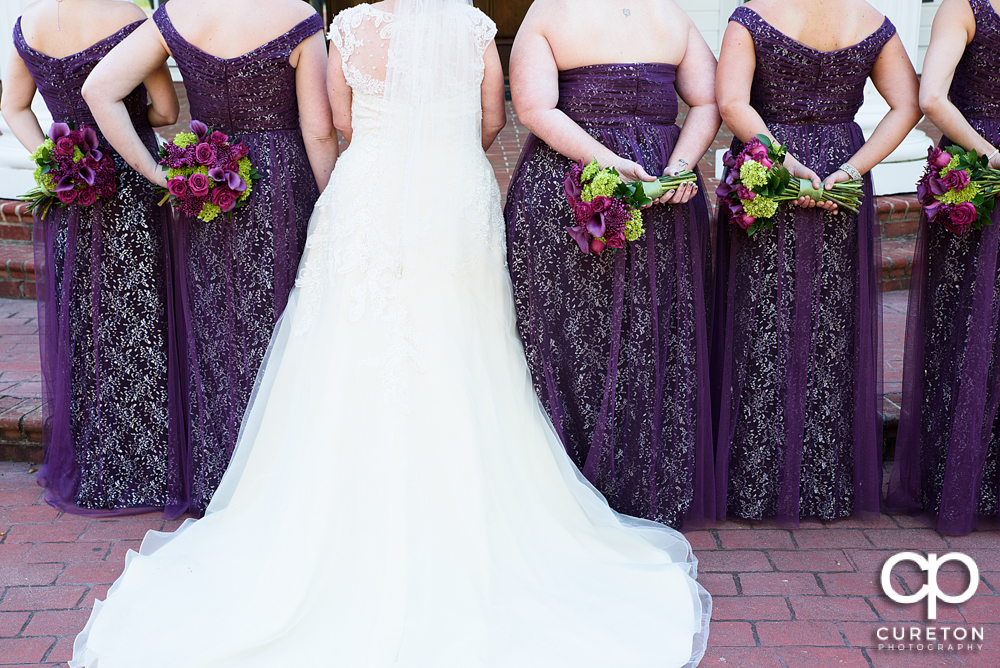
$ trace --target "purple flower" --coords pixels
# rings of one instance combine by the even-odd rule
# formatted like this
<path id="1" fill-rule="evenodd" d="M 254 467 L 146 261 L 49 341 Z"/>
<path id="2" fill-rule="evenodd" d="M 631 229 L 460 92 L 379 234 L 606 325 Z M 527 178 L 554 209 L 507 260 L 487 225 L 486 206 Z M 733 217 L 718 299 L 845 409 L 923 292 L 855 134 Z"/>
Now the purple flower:
<path id="1" fill-rule="evenodd" d="M 592 200 L 591 205 L 596 213 L 602 212 L 609 207 L 614 200 L 608 197 L 604 196 L 597 196 Z"/>
<path id="2" fill-rule="evenodd" d="M 587 224 L 585 223 L 597 214 L 594 211 L 591 203 L 578 200 L 572 205 L 576 222 L 580 225 Z"/>
<path id="3" fill-rule="evenodd" d="M 954 205 L 949 212 L 949 218 L 954 227 L 953 231 L 960 235 L 972 226 L 973 222 L 979 217 L 974 205 L 969 202 Z"/>
<path id="4" fill-rule="evenodd" d="M 206 175 L 199 173 L 195 173 L 190 176 L 188 180 L 188 184 L 191 193 L 197 197 L 203 197 L 208 194 L 210 187 L 209 179 Z"/>
<path id="5" fill-rule="evenodd" d="M 939 196 L 945 194 L 949 189 L 942 178 L 932 174 L 928 181 L 928 187 L 933 196 Z"/>
<path id="6" fill-rule="evenodd" d="M 758 195 L 744 185 L 740 184 L 737 189 L 737 194 L 738 198 L 742 201 L 752 200 Z"/>
<path id="7" fill-rule="evenodd" d="M 607 247 L 614 248 L 623 248 L 625 244 L 624 234 L 620 233 L 613 236 L 606 237 L 606 241 Z"/>
<path id="8" fill-rule="evenodd" d="M 82 147 L 84 154 L 94 158 L 96 160 L 100 160 L 101 154 L 98 150 L 99 142 L 97 134 L 93 129 L 87 126 L 84 126 L 81 132 Z M 96 156 L 92 155 L 94 151 L 98 152 Z"/>
<path id="9" fill-rule="evenodd" d="M 930 220 L 936 220 L 938 213 L 940 212 L 943 205 L 937 200 L 933 200 L 922 208 L 924 212 Z"/>
<path id="10" fill-rule="evenodd" d="M 208 138 L 209 143 L 216 147 L 220 147 L 228 142 L 228 136 L 223 133 L 219 131 L 213 131 Z"/>
<path id="11" fill-rule="evenodd" d="M 70 190 L 57 191 L 56 195 L 60 201 L 65 204 L 72 204 L 76 197 L 76 191 L 72 189 L 68 189 Z"/>
<path id="12" fill-rule="evenodd" d="M 629 211 L 626 205 L 620 200 L 612 200 L 606 208 L 600 215 L 603 223 L 604 233 L 596 236 L 601 236 L 608 240 L 623 234 L 629 215 Z"/>
<path id="13" fill-rule="evenodd" d="M 216 156 L 216 151 L 212 146 L 206 143 L 199 143 L 195 149 L 195 160 L 201 165 L 210 165 L 214 163 Z"/>
<path id="14" fill-rule="evenodd" d="M 97 199 L 97 194 L 93 188 L 86 188 L 79 192 L 77 199 L 77 204 L 84 207 L 89 206 L 95 203 Z"/>
<path id="15" fill-rule="evenodd" d="M 575 200 L 579 198 L 582 192 L 582 187 L 579 183 L 578 177 L 575 177 L 573 171 L 578 166 L 574 164 L 574 168 L 570 170 L 563 182 L 564 187 L 564 191 L 568 199 Z"/>
<path id="16" fill-rule="evenodd" d="M 79 179 L 86 183 L 89 186 L 93 186 L 95 182 L 96 178 L 96 172 L 91 168 L 84 165 L 80 167 L 79 172 Z"/>
<path id="17" fill-rule="evenodd" d="M 951 160 L 951 155 L 937 147 L 928 148 L 928 162 L 932 168 L 938 171 L 948 166 Z"/>
<path id="18" fill-rule="evenodd" d="M 944 182 L 947 188 L 954 191 L 961 190 L 968 186 L 970 181 L 969 175 L 967 171 L 958 169 L 954 169 L 946 174 L 944 178 Z"/>
<path id="19" fill-rule="evenodd" d="M 607 244 L 603 242 L 596 238 L 595 238 L 590 241 L 590 251 L 599 254 L 602 252 Z"/>
<path id="20" fill-rule="evenodd" d="M 574 227 L 567 227 L 566 229 L 570 236 L 577 242 L 580 249 L 584 254 L 590 254 L 590 236 L 583 225 L 579 225 Z"/>
<path id="21" fill-rule="evenodd" d="M 731 150 L 727 150 L 725 154 L 724 153 L 723 163 L 725 167 L 734 168 L 736 165 L 736 161 L 733 155 Z"/>
<path id="22" fill-rule="evenodd" d="M 49 138 L 55 142 L 64 137 L 68 137 L 72 131 L 67 123 L 53 123 L 49 132 Z"/>
<path id="23" fill-rule="evenodd" d="M 196 136 L 199 141 L 204 140 L 208 133 L 208 128 L 203 122 L 196 120 L 192 120 L 190 123 L 190 129 Z"/>
<path id="24" fill-rule="evenodd" d="M 931 174 L 928 170 L 917 183 L 917 195 L 920 202 L 925 205 L 929 204 L 934 199 L 929 189 L 929 181 Z"/>
<path id="25" fill-rule="evenodd" d="M 55 143 L 55 147 L 57 154 L 67 156 L 73 154 L 75 143 L 67 136 L 58 139 Z"/>
<path id="26" fill-rule="evenodd" d="M 178 176 L 168 181 L 167 188 L 171 195 L 178 198 L 184 196 L 188 190 L 188 186 L 186 181 L 183 176 Z"/>
<path id="27" fill-rule="evenodd" d="M 220 207 L 223 212 L 230 212 L 235 206 L 237 198 L 235 193 L 227 188 L 221 187 L 216 187 L 211 192 L 211 199 L 213 203 Z"/>
<path id="28" fill-rule="evenodd" d="M 57 194 L 74 190 L 75 186 L 73 177 L 69 175 L 65 175 L 57 181 L 54 189 Z"/>

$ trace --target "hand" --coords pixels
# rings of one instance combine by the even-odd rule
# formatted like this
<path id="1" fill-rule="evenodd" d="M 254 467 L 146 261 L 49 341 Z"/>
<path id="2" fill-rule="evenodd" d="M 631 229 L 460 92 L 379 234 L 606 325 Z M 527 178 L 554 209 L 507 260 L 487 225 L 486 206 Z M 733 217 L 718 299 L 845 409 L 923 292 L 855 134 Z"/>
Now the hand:
<path id="1" fill-rule="evenodd" d="M 684 204 L 691 200 L 698 192 L 698 184 L 695 182 L 682 184 L 677 190 L 669 191 L 665 192 L 661 197 L 654 200 L 652 204 Z M 668 166 L 663 173 L 664 176 L 676 176 L 685 169 L 679 166 Z"/>
<path id="2" fill-rule="evenodd" d="M 786 154 L 784 165 L 791 174 L 792 178 L 809 180 L 817 191 L 824 189 L 820 178 L 813 170 L 809 169 L 803 165 L 790 154 Z M 817 202 L 808 196 L 797 198 L 793 203 L 803 208 L 813 208 L 818 207 L 836 212 L 837 208 L 836 204 L 832 202 Z"/>
<path id="3" fill-rule="evenodd" d="M 166 179 L 167 171 L 158 169 L 151 177 L 147 175 L 147 179 L 156 186 L 164 188 L 167 188 L 167 177 Z"/>
<path id="4" fill-rule="evenodd" d="M 990 160 L 988 164 L 990 168 L 1000 170 L 1000 154 L 998 154 Z"/>
<path id="5" fill-rule="evenodd" d="M 615 167 L 623 181 L 627 182 L 636 181 L 655 181 L 656 177 L 649 175 L 642 166 L 633 161 L 621 158 L 610 165 Z"/>

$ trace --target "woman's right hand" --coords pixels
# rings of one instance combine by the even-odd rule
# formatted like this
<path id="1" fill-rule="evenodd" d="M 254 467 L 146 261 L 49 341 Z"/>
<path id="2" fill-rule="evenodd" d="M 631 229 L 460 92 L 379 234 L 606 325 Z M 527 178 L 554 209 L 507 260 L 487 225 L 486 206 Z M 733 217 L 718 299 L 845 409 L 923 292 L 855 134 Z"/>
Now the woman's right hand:
<path id="1" fill-rule="evenodd" d="M 815 189 L 821 191 L 823 190 L 823 183 L 819 176 L 812 170 L 806 167 L 790 154 L 786 154 L 783 164 L 794 179 L 805 179 L 810 181 Z M 807 195 L 794 200 L 794 204 L 804 208 L 813 208 L 818 206 L 825 209 L 832 210 L 837 206 L 831 202 L 817 202 Z"/>
<path id="2" fill-rule="evenodd" d="M 612 162 L 610 166 L 615 167 L 624 182 L 637 181 L 655 181 L 656 178 L 647 173 L 643 167 L 634 161 L 619 157 L 618 159 Z"/>

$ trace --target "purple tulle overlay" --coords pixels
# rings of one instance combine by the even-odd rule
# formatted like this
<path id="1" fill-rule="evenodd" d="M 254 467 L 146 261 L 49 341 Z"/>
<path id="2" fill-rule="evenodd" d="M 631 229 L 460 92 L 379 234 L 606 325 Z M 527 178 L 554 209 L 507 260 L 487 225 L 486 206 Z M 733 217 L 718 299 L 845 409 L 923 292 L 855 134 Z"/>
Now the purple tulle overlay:
<path id="1" fill-rule="evenodd" d="M 115 154 L 118 193 L 89 207 L 52 207 L 45 219 L 34 218 L 34 243 L 44 405 L 44 459 L 38 477 L 49 503 L 63 511 L 92 516 L 111 516 L 163 510 L 166 517 L 177 517 L 188 508 L 183 478 L 182 418 L 172 313 L 167 215 L 159 206 L 152 185 Z M 55 60 L 30 48 L 16 23 L 13 41 L 57 122 L 97 126 L 79 92 L 85 79 L 102 57 L 142 23 L 134 23 L 81 52 Z M 146 116 L 146 90 L 141 86 L 124 100 L 133 123 L 148 150 L 156 151 L 156 139 Z M 111 150 L 101 136 L 102 150 Z"/>
<path id="2" fill-rule="evenodd" d="M 877 214 L 870 178 L 865 177 L 863 206 L 858 214 L 784 207 L 774 218 L 773 229 L 751 236 L 729 221 L 728 206 L 719 208 L 712 349 L 713 401 L 717 422 L 717 505 L 719 521 L 728 515 L 751 519 L 774 517 L 779 523 L 797 527 L 800 518 L 876 517 L 880 511 L 882 420 L 877 403 L 881 395 L 881 271 Z M 731 19 L 747 28 L 754 40 L 758 61 L 750 100 L 772 133 L 798 160 L 824 177 L 836 171 L 865 141 L 853 117 L 862 101 L 865 80 L 884 43 L 896 32 L 889 21 L 862 42 L 847 49 L 822 54 L 784 36 L 748 8 L 738 8 Z M 733 154 L 743 147 L 735 140 Z"/>
<path id="3" fill-rule="evenodd" d="M 533 135 L 528 137 L 510 186 L 505 214 L 508 228 L 508 262 L 513 283 L 518 326 L 537 393 L 571 458 L 617 511 L 674 525 L 695 526 L 713 521 L 715 514 L 705 289 L 710 273 L 708 212 L 703 190 L 687 205 L 658 205 L 644 212 L 645 235 L 621 249 L 607 249 L 601 254 L 583 254 L 565 229 L 575 224 L 561 184 L 573 164 Z M 593 65 L 560 72 L 560 109 L 610 150 L 641 163 L 649 174 L 661 175 L 679 134 L 673 64 Z"/>
<path id="4" fill-rule="evenodd" d="M 182 72 L 193 118 L 247 146 L 251 162 L 261 175 L 246 206 L 208 222 L 176 214 L 172 227 L 179 326 L 182 332 L 180 361 L 187 421 L 185 471 L 192 515 L 200 516 L 209 503 L 229 463 L 258 370 L 276 322 L 286 306 L 305 244 L 307 224 L 319 194 L 304 146 L 299 123 L 294 70 L 289 64 L 290 52 L 305 39 L 323 29 L 322 20 L 315 14 L 276 39 L 236 59 L 217 59 L 187 42 L 172 25 L 165 7 L 158 8 L 153 17 Z"/>
<path id="5" fill-rule="evenodd" d="M 908 304 L 902 402 L 894 465 L 886 503 L 893 510 L 919 515 L 943 534 L 958 535 L 985 528 L 996 528 L 1000 519 L 1000 467 L 998 461 L 1000 378 L 996 365 L 1000 351 L 1000 266 L 1000 209 L 993 211 L 991 226 L 957 235 L 923 217 L 915 253 Z M 1000 21 L 988 0 L 971 0 L 977 26 L 975 39 L 968 45 L 953 79 L 950 97 L 976 131 L 994 145 L 1000 144 L 1000 87 L 995 76 L 1000 64 Z M 954 143 L 945 136 L 940 146 Z"/>

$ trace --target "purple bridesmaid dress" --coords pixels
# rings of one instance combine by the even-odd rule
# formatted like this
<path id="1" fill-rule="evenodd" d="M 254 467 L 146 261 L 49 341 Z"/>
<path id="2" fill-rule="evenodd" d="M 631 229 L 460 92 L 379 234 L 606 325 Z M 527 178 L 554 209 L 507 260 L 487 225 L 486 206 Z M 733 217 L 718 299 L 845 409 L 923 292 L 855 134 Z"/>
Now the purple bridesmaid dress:
<path id="1" fill-rule="evenodd" d="M 729 222 L 728 207 L 720 207 L 713 340 L 713 385 L 717 424 L 717 480 L 719 520 L 731 515 L 754 520 L 776 515 L 778 521 L 796 526 L 801 516 L 832 520 L 850 515 L 877 516 L 880 506 L 882 439 L 878 401 L 881 395 L 880 274 L 877 215 L 870 179 L 864 178 L 864 201 L 859 214 L 787 207 L 775 215 L 773 230 L 752 236 Z M 750 101 L 775 137 L 806 166 L 825 178 L 851 157 L 864 141 L 860 127 L 852 120 L 863 101 L 863 87 L 878 56 L 895 31 L 889 20 L 858 44 L 830 52 L 819 52 L 781 33 L 749 8 L 739 7 L 730 18 L 745 27 L 753 38 L 757 60 Z M 743 147 L 734 139 L 734 154 Z"/>
<path id="2" fill-rule="evenodd" d="M 506 208 L 508 263 L 513 285 L 518 326 L 537 393 L 570 457 L 617 511 L 678 527 L 711 523 L 715 515 L 705 287 L 710 270 L 708 209 L 702 191 L 686 205 L 658 205 L 644 213 L 645 236 L 622 249 L 584 256 L 564 228 L 574 224 L 561 184 L 572 163 L 533 135 L 527 139 L 509 189 Z M 648 174 L 662 174 L 679 134 L 674 64 L 597 64 L 560 72 L 559 108 L 607 148 L 644 166 Z"/>
<path id="3" fill-rule="evenodd" d="M 178 215 L 174 231 L 179 302 L 185 329 L 186 350 L 182 360 L 186 382 L 188 467 L 192 515 L 202 515 L 228 466 L 253 385 L 276 322 L 285 307 L 304 247 L 308 222 L 319 193 L 304 147 L 299 121 L 294 68 L 288 63 L 291 52 L 304 40 L 323 29 L 321 18 L 316 13 L 279 37 L 237 58 L 223 59 L 208 54 L 186 41 L 173 27 L 164 4 L 154 14 L 155 21 L 182 74 L 193 117 L 247 145 L 251 161 L 263 178 L 256 182 L 248 206 L 208 223 Z"/>
<path id="4" fill-rule="evenodd" d="M 894 510 L 924 515 L 941 533 L 955 535 L 969 533 L 986 519 L 994 528 L 1000 512 L 1000 470 L 998 466 L 1000 375 L 995 367 L 1000 358 L 1000 277 L 1000 207 L 992 212 L 993 225 L 958 236 L 922 218 L 915 255 L 907 319 L 902 408 L 887 505 Z M 970 0 L 977 29 L 956 69 L 949 97 L 976 131 L 995 146 L 1000 143 L 1000 18 L 988 0 Z M 940 145 L 948 146 L 954 143 L 945 136 Z"/>
<path id="5" fill-rule="evenodd" d="M 182 414 L 170 316 L 172 291 L 168 282 L 167 211 L 159 207 L 153 186 L 116 154 L 118 195 L 83 209 L 75 205 L 51 208 L 45 220 L 34 218 L 34 233 L 43 387 L 46 402 L 45 451 L 39 478 L 49 503 L 68 512 L 92 515 L 114 515 L 164 509 L 168 518 L 180 515 L 188 507 L 182 473 Z M 30 71 L 55 121 L 98 127 L 81 95 L 81 87 L 96 63 L 143 22 L 135 22 L 78 53 L 55 59 L 32 49 L 25 40 L 18 19 L 13 36 L 15 48 Z M 147 149 L 154 154 L 158 143 L 147 118 L 146 89 L 141 85 L 124 100 L 134 126 Z M 102 150 L 113 151 L 101 136 Z"/>

